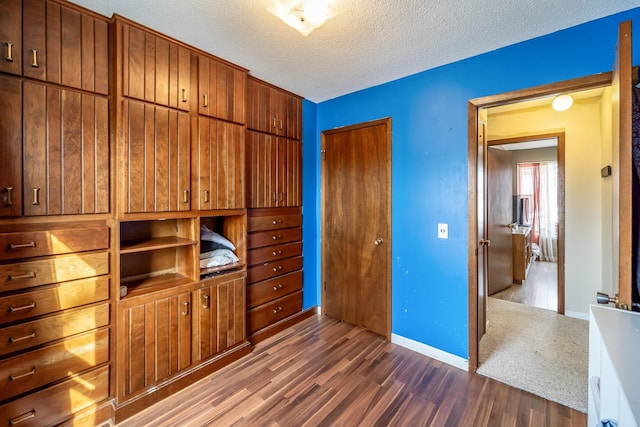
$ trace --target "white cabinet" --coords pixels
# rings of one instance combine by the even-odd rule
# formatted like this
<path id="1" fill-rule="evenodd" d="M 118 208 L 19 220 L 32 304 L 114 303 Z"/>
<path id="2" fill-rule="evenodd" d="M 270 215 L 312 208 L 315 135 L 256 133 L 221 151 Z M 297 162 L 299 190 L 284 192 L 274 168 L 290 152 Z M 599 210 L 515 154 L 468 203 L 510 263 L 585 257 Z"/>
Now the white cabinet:
<path id="1" fill-rule="evenodd" d="M 640 420 L 640 366 L 640 314 L 606 307 L 591 306 L 590 313 L 589 342 L 589 387 L 588 410 L 588 426 L 596 426 L 599 421 L 603 419 L 615 420 L 620 427 L 637 427 Z"/>

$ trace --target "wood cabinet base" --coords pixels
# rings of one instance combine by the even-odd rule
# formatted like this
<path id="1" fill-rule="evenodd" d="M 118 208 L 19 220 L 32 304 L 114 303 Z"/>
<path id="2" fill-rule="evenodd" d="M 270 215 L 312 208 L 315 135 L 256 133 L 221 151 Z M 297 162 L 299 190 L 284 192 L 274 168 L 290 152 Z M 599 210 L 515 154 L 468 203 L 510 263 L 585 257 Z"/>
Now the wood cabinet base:
<path id="1" fill-rule="evenodd" d="M 247 355 L 251 352 L 251 347 L 249 342 L 246 341 L 200 364 L 195 368 L 186 370 L 182 373 L 171 378 L 166 382 L 159 385 L 150 392 L 139 396 L 117 406 L 115 418 L 117 423 L 136 414 L 142 410 L 150 406 L 229 364 Z"/>
<path id="2" fill-rule="evenodd" d="M 317 314 L 317 307 L 312 307 L 305 310 L 303 310 L 277 322 L 256 332 L 249 337 L 252 346 L 300 322 Z"/>

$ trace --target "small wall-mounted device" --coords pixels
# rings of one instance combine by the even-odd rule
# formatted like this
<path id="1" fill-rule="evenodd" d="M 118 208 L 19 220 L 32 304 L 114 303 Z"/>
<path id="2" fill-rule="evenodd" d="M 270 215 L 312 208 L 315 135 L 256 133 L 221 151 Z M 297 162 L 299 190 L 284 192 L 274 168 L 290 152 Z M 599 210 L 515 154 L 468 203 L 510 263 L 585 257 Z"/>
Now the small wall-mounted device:
<path id="1" fill-rule="evenodd" d="M 601 169 L 601 177 L 605 178 L 606 177 L 610 176 L 612 172 L 611 167 L 609 164 Z"/>

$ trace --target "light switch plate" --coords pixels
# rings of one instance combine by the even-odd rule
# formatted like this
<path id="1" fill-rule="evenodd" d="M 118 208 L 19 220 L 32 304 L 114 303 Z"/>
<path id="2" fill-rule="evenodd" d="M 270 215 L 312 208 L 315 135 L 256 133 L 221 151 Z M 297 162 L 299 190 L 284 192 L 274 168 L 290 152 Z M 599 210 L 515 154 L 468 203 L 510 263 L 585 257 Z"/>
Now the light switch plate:
<path id="1" fill-rule="evenodd" d="M 439 223 L 438 226 L 438 238 L 443 239 L 448 239 L 448 224 Z"/>

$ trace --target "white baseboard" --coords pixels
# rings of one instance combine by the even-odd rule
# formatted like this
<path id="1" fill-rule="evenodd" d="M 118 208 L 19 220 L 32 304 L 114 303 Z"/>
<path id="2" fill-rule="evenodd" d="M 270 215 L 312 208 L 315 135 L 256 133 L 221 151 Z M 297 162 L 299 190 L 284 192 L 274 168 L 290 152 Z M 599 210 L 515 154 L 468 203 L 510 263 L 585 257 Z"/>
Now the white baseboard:
<path id="1" fill-rule="evenodd" d="M 463 370 L 468 372 L 468 360 L 444 351 L 410 339 L 400 336 L 396 334 L 392 334 L 391 339 L 392 343 L 409 349 L 442 362 Z"/>
<path id="2" fill-rule="evenodd" d="M 588 321 L 589 319 L 589 314 L 587 313 L 578 312 L 570 311 L 565 311 L 565 316 L 579 319 Z"/>

